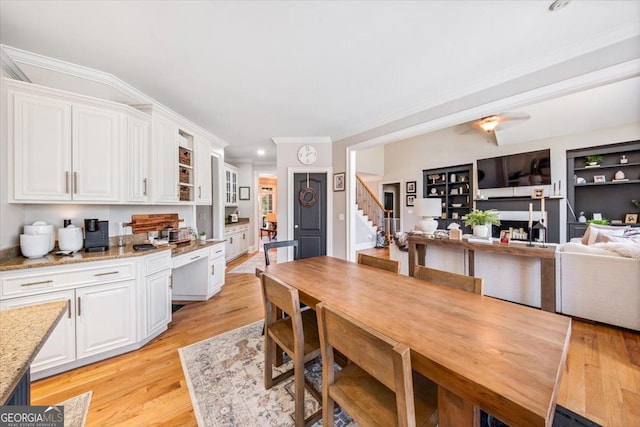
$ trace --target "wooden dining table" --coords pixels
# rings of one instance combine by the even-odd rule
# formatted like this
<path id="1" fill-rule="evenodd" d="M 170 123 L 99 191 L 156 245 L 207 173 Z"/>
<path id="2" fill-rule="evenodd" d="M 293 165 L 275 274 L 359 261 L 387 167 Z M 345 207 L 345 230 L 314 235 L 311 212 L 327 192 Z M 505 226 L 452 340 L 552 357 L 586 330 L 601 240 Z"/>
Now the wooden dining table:
<path id="1" fill-rule="evenodd" d="M 571 318 L 504 301 L 470 293 L 328 256 L 321 256 L 282 263 L 273 264 L 263 269 L 298 289 L 301 302 L 313 307 L 320 301 L 341 310 L 370 327 L 411 348 L 412 369 L 438 383 L 439 427 L 479 426 L 479 408 L 510 425 L 529 426 L 551 426 L 571 333 Z"/>

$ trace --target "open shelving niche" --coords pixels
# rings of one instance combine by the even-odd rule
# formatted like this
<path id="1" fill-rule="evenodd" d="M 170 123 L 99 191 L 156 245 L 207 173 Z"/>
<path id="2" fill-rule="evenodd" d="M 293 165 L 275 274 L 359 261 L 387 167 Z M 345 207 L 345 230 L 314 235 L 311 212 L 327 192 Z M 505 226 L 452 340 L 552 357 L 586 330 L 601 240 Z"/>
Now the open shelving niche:
<path id="1" fill-rule="evenodd" d="M 193 136 L 179 130 L 178 139 L 178 158 L 179 180 L 179 201 L 194 201 L 194 168 L 193 170 L 194 160 L 193 151 L 194 143 Z"/>
<path id="2" fill-rule="evenodd" d="M 442 214 L 440 219 L 438 219 L 438 229 L 446 229 L 450 224 L 454 222 L 460 225 L 463 232 L 469 232 L 468 228 L 464 226 L 464 222 L 463 217 L 470 212 L 472 206 L 474 190 L 473 187 L 473 164 L 462 165 L 423 170 L 423 198 L 433 198 L 438 197 L 442 199 Z"/>
<path id="3" fill-rule="evenodd" d="M 640 226 L 640 224 L 624 224 L 625 215 L 629 213 L 638 213 L 638 209 L 631 203 L 631 199 L 640 199 L 640 141 L 626 142 L 567 151 L 567 199 L 577 218 L 582 210 L 588 219 L 592 217 L 593 213 L 600 213 L 605 219 L 622 221 L 622 225 Z M 567 239 L 582 236 L 586 228 L 586 224 L 577 222 L 570 211 L 567 214 Z M 589 155 L 599 155 L 604 158 L 598 166 L 587 166 L 585 157 Z M 618 171 L 622 171 L 625 176 L 624 180 L 615 180 L 615 176 Z M 604 176 L 604 182 L 595 182 L 595 176 Z M 627 163 L 620 163 L 623 155 L 626 159 Z M 584 179 L 585 183 L 577 183 L 578 178 Z"/>

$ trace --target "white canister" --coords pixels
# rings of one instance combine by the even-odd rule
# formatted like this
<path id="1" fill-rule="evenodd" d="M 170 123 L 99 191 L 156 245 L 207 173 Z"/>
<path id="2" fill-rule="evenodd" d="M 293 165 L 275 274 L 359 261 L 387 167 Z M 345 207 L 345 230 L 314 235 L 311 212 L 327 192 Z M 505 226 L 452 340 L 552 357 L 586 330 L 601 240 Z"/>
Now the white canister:
<path id="1" fill-rule="evenodd" d="M 49 236 L 46 234 L 20 234 L 20 245 L 21 251 L 24 256 L 28 258 L 39 258 L 45 255 L 50 251 L 48 250 L 49 244 Z"/>
<path id="2" fill-rule="evenodd" d="M 450 173 L 450 181 L 451 183 L 455 183 L 456 181 L 456 174 L 452 173 L 451 175 Z"/>
<path id="3" fill-rule="evenodd" d="M 83 239 L 82 228 L 78 227 L 74 225 L 70 225 L 65 228 L 58 228 L 58 245 L 60 250 L 63 251 L 75 252 L 79 250 L 83 247 Z"/>
<path id="4" fill-rule="evenodd" d="M 30 225 L 24 225 L 24 234 L 45 234 L 49 235 L 49 247 L 48 251 L 52 251 L 55 245 L 54 230 L 53 225 L 48 224 L 43 221 L 37 221 Z"/>

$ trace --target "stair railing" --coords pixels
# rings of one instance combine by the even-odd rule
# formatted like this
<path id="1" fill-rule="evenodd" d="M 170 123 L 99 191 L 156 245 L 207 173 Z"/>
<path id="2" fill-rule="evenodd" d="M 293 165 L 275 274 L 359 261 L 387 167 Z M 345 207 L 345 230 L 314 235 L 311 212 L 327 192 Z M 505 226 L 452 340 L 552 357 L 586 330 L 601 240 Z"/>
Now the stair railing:
<path id="1" fill-rule="evenodd" d="M 356 174 L 357 181 L 356 184 L 356 201 L 358 208 L 363 210 L 364 213 L 378 230 L 384 230 L 388 241 L 390 238 L 390 215 L 392 211 L 384 209 L 384 206 L 379 199 L 369 188 L 359 175 Z"/>

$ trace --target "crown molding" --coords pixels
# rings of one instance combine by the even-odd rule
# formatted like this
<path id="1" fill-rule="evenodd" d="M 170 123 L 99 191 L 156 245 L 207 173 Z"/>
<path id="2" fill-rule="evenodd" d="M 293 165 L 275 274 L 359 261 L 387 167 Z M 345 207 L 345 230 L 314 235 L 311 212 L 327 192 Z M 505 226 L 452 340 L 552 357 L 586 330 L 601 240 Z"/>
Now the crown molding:
<path id="1" fill-rule="evenodd" d="M 27 82 L 31 82 L 29 78 L 24 74 L 2 47 L 0 44 L 0 65 L 7 75 L 9 77 L 16 80 Z"/>
<path id="2" fill-rule="evenodd" d="M 273 142 L 277 145 L 280 144 L 315 144 L 332 143 L 332 138 L 328 136 L 324 136 L 322 137 L 272 137 Z"/>
<path id="3" fill-rule="evenodd" d="M 159 102 L 120 79 L 112 74 L 75 64 L 0 44 L 0 50 L 3 56 L 3 64 L 5 55 L 15 64 L 25 64 L 82 79 L 106 85 L 133 99 L 137 100 L 137 105 L 130 105 L 135 108 L 141 105 L 152 105 L 181 122 L 188 124 L 188 127 L 196 131 L 205 135 L 221 147 L 227 147 L 229 143 L 216 135 L 170 109 Z"/>

